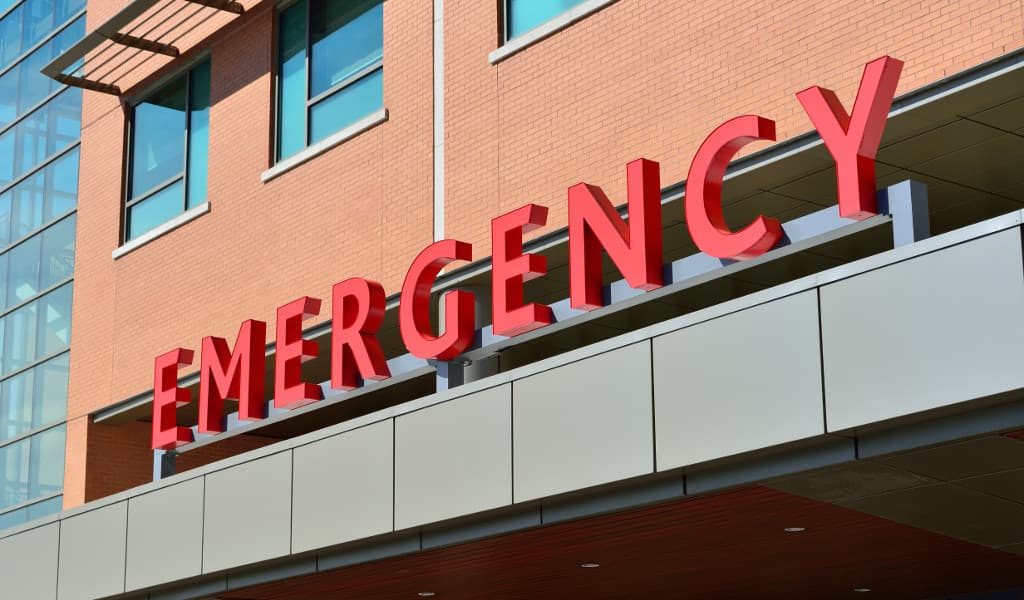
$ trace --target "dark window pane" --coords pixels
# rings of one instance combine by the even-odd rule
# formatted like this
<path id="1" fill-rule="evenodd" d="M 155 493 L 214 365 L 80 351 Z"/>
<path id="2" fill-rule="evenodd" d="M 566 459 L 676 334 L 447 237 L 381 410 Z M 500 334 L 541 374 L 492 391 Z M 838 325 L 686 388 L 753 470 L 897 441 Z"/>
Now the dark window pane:
<path id="1" fill-rule="evenodd" d="M 311 86 L 309 97 L 315 97 L 382 58 L 383 48 L 383 7 L 379 1 L 338 2 L 333 0 L 310 0 Z"/>
<path id="2" fill-rule="evenodd" d="M 40 278 L 39 285 L 40 289 L 46 289 L 72 276 L 74 265 L 75 229 L 76 219 L 74 214 L 45 230 L 42 234 L 42 242 L 40 266 Z"/>
<path id="3" fill-rule="evenodd" d="M 131 240 L 180 214 L 184 205 L 182 180 L 178 181 L 150 197 L 130 207 L 128 211 L 128 222 L 127 239 Z"/>
<path id="4" fill-rule="evenodd" d="M 191 73 L 191 87 L 188 160 L 188 184 L 187 199 L 189 208 L 202 204 L 207 199 L 210 94 L 210 63 L 206 62 L 196 67 Z"/>
<path id="5" fill-rule="evenodd" d="M 305 136 L 306 124 L 306 0 L 301 0 L 280 14 L 280 28 L 278 77 L 279 77 L 277 133 L 278 157 L 285 158 L 302 149 L 306 144 Z"/>
<path id="6" fill-rule="evenodd" d="M 315 143 L 323 139 L 379 109 L 383 106 L 383 70 L 379 69 L 352 84 L 341 89 L 312 107 L 310 117 L 311 121 L 310 142 Z"/>
<path id="7" fill-rule="evenodd" d="M 182 175 L 185 166 L 186 78 L 181 77 L 144 102 L 136 106 L 134 110 L 131 181 L 131 198 L 142 195 L 172 178 Z"/>
<path id="8" fill-rule="evenodd" d="M 507 0 L 507 24 L 508 28 L 507 35 L 509 39 L 516 37 L 567 11 L 584 0 Z"/>

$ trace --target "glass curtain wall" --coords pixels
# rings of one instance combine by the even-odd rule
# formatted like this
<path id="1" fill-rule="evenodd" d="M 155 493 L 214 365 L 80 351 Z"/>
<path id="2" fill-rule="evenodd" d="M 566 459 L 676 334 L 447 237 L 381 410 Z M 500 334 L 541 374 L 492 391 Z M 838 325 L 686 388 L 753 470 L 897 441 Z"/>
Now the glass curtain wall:
<path id="1" fill-rule="evenodd" d="M 64 86 L 42 75 L 39 69 L 85 35 L 84 0 L 0 0 L 0 530 L 59 511 L 62 505 L 71 313 L 81 116 L 81 90 Z"/>

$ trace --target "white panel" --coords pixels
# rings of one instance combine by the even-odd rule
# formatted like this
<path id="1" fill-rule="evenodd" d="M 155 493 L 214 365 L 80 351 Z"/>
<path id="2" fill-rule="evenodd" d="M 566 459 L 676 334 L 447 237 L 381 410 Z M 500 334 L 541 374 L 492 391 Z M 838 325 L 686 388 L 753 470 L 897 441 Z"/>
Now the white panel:
<path id="1" fill-rule="evenodd" d="M 504 506 L 511 503 L 511 409 L 510 386 L 504 385 L 468 395 L 396 418 L 395 509 L 396 530 Z"/>
<path id="2" fill-rule="evenodd" d="M 651 472 L 653 468 L 653 452 L 650 343 L 646 341 L 594 356 L 513 382 L 514 443 L 514 479 L 515 501 L 519 502 L 615 481 Z"/>
<path id="3" fill-rule="evenodd" d="M 693 326 L 653 339 L 657 466 L 659 470 L 671 469 L 824 434 L 818 318 L 817 291 L 811 290 Z"/>
<path id="4" fill-rule="evenodd" d="M 840 430 L 1024 387 L 1024 287 L 1020 232 L 1015 228 L 831 284 L 821 289 L 822 324 L 825 368 L 826 411 L 829 431 Z"/>
<path id="5" fill-rule="evenodd" d="M 86 600 L 117 594 L 124 591 L 127 514 L 127 501 L 117 503 L 66 518 L 61 523 L 59 553 L 58 600 Z"/>
<path id="6" fill-rule="evenodd" d="M 0 584 L 4 598 L 23 600 L 55 600 L 57 585 L 59 522 L 49 524 L 0 539 Z"/>
<path id="7" fill-rule="evenodd" d="M 126 577 L 126 588 L 130 591 L 199 575 L 202 567 L 203 478 L 196 478 L 129 499 Z"/>
<path id="8" fill-rule="evenodd" d="M 338 544 L 391 531 L 393 526 L 393 421 L 388 419 L 294 449 L 294 477 L 292 551 L 297 552 Z"/>
<path id="9" fill-rule="evenodd" d="M 287 555 L 290 549 L 291 507 L 291 478 L 292 452 L 286 451 L 217 471 L 206 476 L 203 550 L 203 572 L 208 573 Z"/>

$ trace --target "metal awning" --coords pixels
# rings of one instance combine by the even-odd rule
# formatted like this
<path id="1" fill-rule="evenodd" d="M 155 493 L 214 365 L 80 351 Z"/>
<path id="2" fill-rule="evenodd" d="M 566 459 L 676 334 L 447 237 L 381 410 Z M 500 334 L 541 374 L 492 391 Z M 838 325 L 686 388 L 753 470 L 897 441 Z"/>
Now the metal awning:
<path id="1" fill-rule="evenodd" d="M 155 57 L 176 58 L 194 42 L 200 27 L 213 19 L 229 20 L 245 12 L 245 7 L 235 0 L 134 0 L 43 68 L 44 74 L 64 84 L 118 96 L 127 88 L 126 80 L 138 80 L 138 68 Z"/>

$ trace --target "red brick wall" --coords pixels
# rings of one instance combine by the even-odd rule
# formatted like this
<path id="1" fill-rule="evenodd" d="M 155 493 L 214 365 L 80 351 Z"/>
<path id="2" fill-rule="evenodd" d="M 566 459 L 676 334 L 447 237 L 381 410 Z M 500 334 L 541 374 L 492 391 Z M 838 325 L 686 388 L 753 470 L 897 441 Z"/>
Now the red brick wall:
<path id="1" fill-rule="evenodd" d="M 497 3 L 491 1 L 445 0 L 446 104 L 446 224 L 449 235 L 474 243 L 477 256 L 489 255 L 489 218 L 531 201 L 550 206 L 549 221 L 554 229 L 565 225 L 565 188 L 581 180 L 602 186 L 615 203 L 624 202 L 625 163 L 640 156 L 661 162 L 663 185 L 683 180 L 694 151 L 715 126 L 732 117 L 753 112 L 776 120 L 779 140 L 813 129 L 793 94 L 814 84 L 829 87 L 850 107 L 865 62 L 887 53 L 906 62 L 898 93 L 914 89 L 1017 48 L 1024 44 L 1024 3 L 1019 0 L 847 0 L 783 2 L 700 0 L 681 2 L 662 0 L 621 0 L 493 66 L 486 57 L 496 46 Z"/>
<path id="2" fill-rule="evenodd" d="M 397 290 L 409 260 L 432 239 L 432 0 L 385 1 L 385 101 L 389 120 L 265 185 L 258 176 L 270 163 L 273 13 L 271 2 L 246 3 L 252 10 L 195 47 L 211 51 L 213 75 L 209 191 L 212 212 L 114 262 L 110 257 L 118 242 L 123 115 L 116 99 L 90 92 L 85 94 L 65 501 L 71 507 L 116 484 L 102 485 L 119 445 L 97 442 L 104 429 L 86 424 L 90 412 L 150 388 L 152 357 L 175 346 L 196 347 L 204 334 L 233 338 L 242 319 L 257 318 L 272 322 L 276 306 L 307 293 L 327 300 L 331 283 L 356 275 L 379 279 L 390 293 Z M 448 236 L 472 242 L 477 259 L 489 255 L 489 220 L 530 200 L 550 206 L 550 228 L 565 225 L 565 188 L 580 180 L 603 186 L 612 199 L 623 201 L 625 162 L 641 156 L 662 162 L 664 185 L 682 179 L 697 146 L 716 125 L 729 117 L 754 112 L 777 120 L 780 141 L 812 128 L 793 94 L 812 84 L 832 87 L 849 106 L 864 63 L 886 53 L 906 61 L 900 93 L 1019 48 L 1024 40 L 1024 0 L 842 0 L 805 2 L 621 0 L 494 66 L 486 56 L 497 47 L 497 1 L 445 0 L 446 227 Z M 89 3 L 90 30 L 124 3 L 94 0 Z M 161 58 L 126 80 L 150 74 Z M 190 35 L 197 40 L 211 32 L 211 25 Z"/>

